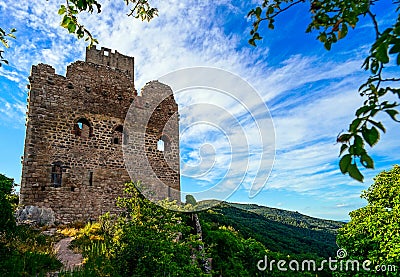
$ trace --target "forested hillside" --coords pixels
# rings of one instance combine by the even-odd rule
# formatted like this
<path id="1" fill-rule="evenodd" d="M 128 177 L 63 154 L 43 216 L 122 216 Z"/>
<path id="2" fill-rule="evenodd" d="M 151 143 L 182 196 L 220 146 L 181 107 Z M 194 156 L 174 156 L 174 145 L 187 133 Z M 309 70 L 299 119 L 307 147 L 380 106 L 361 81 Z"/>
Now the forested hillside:
<path id="1" fill-rule="evenodd" d="M 334 257 L 338 248 L 336 245 L 336 230 L 344 224 L 339 222 L 317 219 L 302 215 L 298 213 L 249 204 L 224 203 L 206 212 L 200 213 L 200 218 L 204 221 L 223 226 L 231 226 L 242 234 L 246 238 L 253 238 L 264 244 L 266 248 L 272 251 L 289 254 L 310 254 L 322 257 Z"/>
<path id="2" fill-rule="evenodd" d="M 268 219 L 295 226 L 315 230 L 323 230 L 337 235 L 337 230 L 343 226 L 343 222 L 328 220 L 317 218 L 312 217 L 296 212 L 274 208 L 267 207 L 254 204 L 249 204 L 229 203 L 231 206 L 253 212 L 262 215 Z"/>

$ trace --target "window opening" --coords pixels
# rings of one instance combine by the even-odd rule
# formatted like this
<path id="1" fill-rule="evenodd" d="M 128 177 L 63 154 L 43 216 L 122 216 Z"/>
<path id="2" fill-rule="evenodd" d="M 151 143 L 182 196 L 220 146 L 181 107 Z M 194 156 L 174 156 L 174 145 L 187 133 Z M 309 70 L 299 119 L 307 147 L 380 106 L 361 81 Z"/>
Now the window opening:
<path id="1" fill-rule="evenodd" d="M 157 144 L 157 150 L 162 151 L 169 151 L 170 149 L 170 141 L 168 137 L 169 136 L 163 135 L 162 135 L 158 141 Z"/>
<path id="2" fill-rule="evenodd" d="M 93 172 L 89 172 L 89 186 L 92 186 L 93 182 Z"/>
<path id="3" fill-rule="evenodd" d="M 51 180 L 51 184 L 55 187 L 61 187 L 62 179 L 62 166 L 61 162 L 56 162 L 52 164 Z"/>
<path id="4" fill-rule="evenodd" d="M 160 151 L 164 151 L 164 149 L 165 145 L 163 140 L 161 138 L 157 143 L 157 150 Z"/>
<path id="5" fill-rule="evenodd" d="M 84 118 L 80 118 L 76 123 L 74 127 L 74 131 L 76 136 L 79 136 L 85 138 L 92 137 L 93 135 L 92 128 L 88 120 Z"/>
<path id="6" fill-rule="evenodd" d="M 122 144 L 123 127 L 124 126 L 120 125 L 118 126 L 114 129 L 113 138 L 113 144 Z"/>

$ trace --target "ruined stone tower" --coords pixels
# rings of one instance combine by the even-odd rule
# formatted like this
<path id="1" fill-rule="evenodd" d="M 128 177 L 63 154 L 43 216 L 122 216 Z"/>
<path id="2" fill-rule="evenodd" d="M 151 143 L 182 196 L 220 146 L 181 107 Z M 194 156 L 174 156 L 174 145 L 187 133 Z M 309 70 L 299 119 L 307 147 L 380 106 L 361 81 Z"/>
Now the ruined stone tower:
<path id="1" fill-rule="evenodd" d="M 158 200 L 167 197 L 179 200 L 180 181 L 179 174 L 179 143 L 178 108 L 170 88 L 156 81 L 148 82 L 139 97 L 134 86 L 134 58 L 103 48 L 99 50 L 94 48 L 86 50 L 86 61 L 77 61 L 67 67 L 66 77 L 55 74 L 55 70 L 50 65 L 40 64 L 31 68 L 25 144 L 20 195 L 20 204 L 24 206 L 30 205 L 52 209 L 58 222 L 68 222 L 95 218 L 107 211 L 115 211 L 115 198 L 122 194 L 124 182 L 141 180 L 144 184 L 148 183 L 155 187 Z M 133 170 L 128 172 L 124 164 L 123 145 L 145 161 L 135 159 L 130 163 Z M 124 123 L 128 109 L 136 121 L 130 123 L 130 133 L 126 133 Z M 131 132 L 144 132 L 143 146 L 136 142 Z M 144 163 L 150 164 L 151 171 L 140 166 Z"/>

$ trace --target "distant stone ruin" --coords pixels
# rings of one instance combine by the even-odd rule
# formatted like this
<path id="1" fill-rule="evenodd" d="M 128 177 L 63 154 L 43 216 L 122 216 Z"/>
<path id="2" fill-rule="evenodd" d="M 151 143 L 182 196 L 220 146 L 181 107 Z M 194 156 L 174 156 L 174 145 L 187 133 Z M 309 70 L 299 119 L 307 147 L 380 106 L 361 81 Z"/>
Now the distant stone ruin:
<path id="1" fill-rule="evenodd" d="M 155 187 L 158 199 L 180 199 L 179 146 L 179 122 L 178 107 L 174 99 L 171 88 L 157 81 L 150 82 L 142 89 L 140 97 L 134 86 L 134 58 L 103 48 L 91 48 L 86 50 L 86 61 L 76 61 L 67 67 L 66 77 L 56 74 L 54 68 L 49 65 L 43 64 L 32 66 L 28 102 L 25 144 L 20 195 L 20 205 L 25 206 L 34 206 L 48 211 L 50 208 L 54 213 L 55 221 L 62 223 L 91 220 L 108 211 L 116 212 L 115 199 L 122 194 L 123 184 L 129 181 L 141 181 Z M 129 175 L 124 163 L 123 146 L 128 147 L 133 153 L 142 153 L 151 170 L 141 167 L 142 161 L 134 160 L 130 166 L 134 169 Z M 128 134 L 124 128 L 124 120 L 132 104 L 135 121 L 129 124 L 143 133 L 145 144 L 136 143 L 134 134 Z M 149 116 L 148 122 L 141 119 Z M 150 103 L 157 103 L 154 109 Z"/>

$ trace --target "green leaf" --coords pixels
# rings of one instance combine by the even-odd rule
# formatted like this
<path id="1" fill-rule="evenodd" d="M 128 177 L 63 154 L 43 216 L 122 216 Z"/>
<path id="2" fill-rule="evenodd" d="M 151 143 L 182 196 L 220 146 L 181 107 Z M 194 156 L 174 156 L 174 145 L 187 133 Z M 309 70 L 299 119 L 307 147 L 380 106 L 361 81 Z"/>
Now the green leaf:
<path id="1" fill-rule="evenodd" d="M 385 110 L 385 111 L 394 121 L 399 122 L 400 122 L 397 118 L 396 120 L 396 116 L 399 112 L 397 110 L 391 109 L 389 110 Z"/>
<path id="2" fill-rule="evenodd" d="M 371 129 L 365 128 L 362 129 L 362 135 L 364 139 L 371 147 L 375 145 L 379 140 L 380 136 L 379 132 L 376 127 L 373 126 Z"/>
<path id="3" fill-rule="evenodd" d="M 270 5 L 267 10 L 267 14 L 269 15 L 273 13 L 274 11 L 274 7 L 271 5 Z"/>
<path id="4" fill-rule="evenodd" d="M 348 145 L 346 144 L 342 144 L 340 151 L 339 157 L 340 156 L 344 153 L 343 152 L 348 148 Z"/>
<path id="5" fill-rule="evenodd" d="M 58 9 L 58 14 L 61 15 L 65 13 L 66 11 L 66 7 L 63 5 L 62 4 L 59 10 Z"/>
<path id="6" fill-rule="evenodd" d="M 377 127 L 383 131 L 381 132 L 384 132 L 385 134 L 386 130 L 382 123 L 381 122 L 377 122 L 372 120 L 368 120 L 369 122 Z"/>
<path id="7" fill-rule="evenodd" d="M 319 33 L 321 34 L 317 37 L 322 43 L 325 43 L 327 38 L 326 33 L 324 32 L 323 33 Z"/>
<path id="8" fill-rule="evenodd" d="M 75 33 L 76 27 L 77 27 L 75 23 L 71 21 L 70 21 L 68 25 L 68 29 L 69 33 Z"/>
<path id="9" fill-rule="evenodd" d="M 65 28 L 67 28 L 70 21 L 70 18 L 69 17 L 65 15 L 63 18 L 62 23 L 61 21 L 61 26 Z"/>
<path id="10" fill-rule="evenodd" d="M 356 164 L 350 164 L 348 167 L 348 172 L 350 176 L 351 177 L 356 180 L 362 182 L 363 182 L 364 177 L 359 170 Z"/>
<path id="11" fill-rule="evenodd" d="M 360 162 L 362 163 L 364 167 L 372 169 L 374 168 L 374 163 L 373 159 L 367 154 L 365 153 L 363 154 L 362 154 L 360 158 Z"/>
<path id="12" fill-rule="evenodd" d="M 351 154 L 347 154 L 343 156 L 340 161 L 339 164 L 340 169 L 343 174 L 347 173 L 348 172 L 348 168 L 351 163 L 352 159 L 352 155 Z"/>
<path id="13" fill-rule="evenodd" d="M 249 44 L 255 47 L 256 45 L 255 40 L 253 39 L 249 39 L 248 42 Z"/>
<path id="14" fill-rule="evenodd" d="M 274 29 L 274 25 L 271 21 L 268 25 L 268 28 L 272 30 Z"/>
<path id="15" fill-rule="evenodd" d="M 376 115 L 380 110 L 378 109 L 372 109 L 370 113 L 371 118 L 372 117 Z"/>
<path id="16" fill-rule="evenodd" d="M 338 39 L 342 39 L 343 38 L 347 35 L 348 29 L 346 24 L 344 23 L 342 24 L 342 28 L 338 33 Z"/>
<path id="17" fill-rule="evenodd" d="M 257 33 L 254 33 L 253 38 L 255 40 L 260 40 L 263 38 L 261 37 L 260 37 L 259 33 L 255 32 Z"/>
<path id="18" fill-rule="evenodd" d="M 359 126 L 362 121 L 362 119 L 361 118 L 358 118 L 354 119 L 350 125 L 349 130 L 349 132 L 355 133 Z"/>
<path id="19" fill-rule="evenodd" d="M 369 105 L 367 106 L 363 106 L 358 109 L 355 114 L 358 118 L 361 114 L 367 114 L 365 113 L 372 109 L 375 107 L 373 106 L 369 106 Z"/>
<path id="20" fill-rule="evenodd" d="M 380 62 L 384 63 L 388 63 L 389 61 L 389 57 L 387 52 L 387 48 L 388 48 L 386 44 L 382 44 L 376 49 L 375 56 Z"/>
<path id="21" fill-rule="evenodd" d="M 389 51 L 389 54 L 393 54 L 398 53 L 400 52 L 400 43 L 396 43 L 396 45 L 395 43 Z"/>
<path id="22" fill-rule="evenodd" d="M 341 134 L 343 135 L 339 135 L 337 138 L 337 142 L 340 143 L 345 143 L 349 141 L 352 136 L 352 134 Z"/>
<path id="23" fill-rule="evenodd" d="M 333 44 L 329 41 L 326 41 L 324 44 L 325 49 L 329 51 L 330 49 L 331 51 L 331 44 Z"/>
<path id="24" fill-rule="evenodd" d="M 353 145 L 358 149 L 363 149 L 364 147 L 364 143 L 362 139 L 359 135 L 355 135 L 354 138 L 354 143 Z M 359 151 L 355 151 L 358 152 L 355 154 L 360 154 Z"/>
<path id="25" fill-rule="evenodd" d="M 261 14 L 262 10 L 260 7 L 258 7 L 254 10 L 256 11 L 254 12 L 258 20 L 259 19 L 260 19 Z"/>

